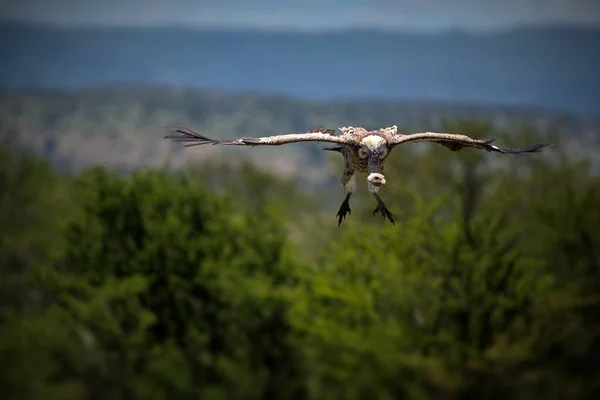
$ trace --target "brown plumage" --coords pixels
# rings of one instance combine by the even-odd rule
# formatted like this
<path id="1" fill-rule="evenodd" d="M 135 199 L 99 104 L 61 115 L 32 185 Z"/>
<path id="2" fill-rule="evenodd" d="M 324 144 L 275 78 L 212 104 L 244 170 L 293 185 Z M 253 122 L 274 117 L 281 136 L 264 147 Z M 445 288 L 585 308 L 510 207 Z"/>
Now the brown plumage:
<path id="1" fill-rule="evenodd" d="M 312 133 L 316 132 L 321 133 L 326 133 L 331 135 L 335 135 L 335 129 L 326 129 L 321 125 L 320 125 L 311 132 Z"/>
<path id="2" fill-rule="evenodd" d="M 347 194 L 337 214 L 339 225 L 351 211 L 349 205 L 349 200 L 356 187 L 355 175 L 359 172 L 364 172 L 368 173 L 367 181 L 369 190 L 376 198 L 377 206 L 373 213 L 379 213 L 394 224 L 394 218 L 378 195 L 379 189 L 387 183 L 383 174 L 384 168 L 384 161 L 394 147 L 401 144 L 413 142 L 432 142 L 440 144 L 452 151 L 458 151 L 466 147 L 504 154 L 515 154 L 519 155 L 542 152 L 544 148 L 551 146 L 551 144 L 541 144 L 520 148 L 502 148 L 492 145 L 495 139 L 480 140 L 459 134 L 430 132 L 409 134 L 400 134 L 395 126 L 370 131 L 360 127 L 345 127 L 339 128 L 342 134 L 337 136 L 334 129 L 326 129 L 322 126 L 305 133 L 294 133 L 260 137 L 245 137 L 234 139 L 218 140 L 207 137 L 183 125 L 165 127 L 176 133 L 164 137 L 175 142 L 185 143 L 185 147 L 208 144 L 215 144 L 249 146 L 276 146 L 289 143 L 302 142 L 326 142 L 334 144 L 333 146 L 324 146 L 323 150 L 340 152 L 343 156 L 345 164 L 343 173 L 340 181 Z"/>

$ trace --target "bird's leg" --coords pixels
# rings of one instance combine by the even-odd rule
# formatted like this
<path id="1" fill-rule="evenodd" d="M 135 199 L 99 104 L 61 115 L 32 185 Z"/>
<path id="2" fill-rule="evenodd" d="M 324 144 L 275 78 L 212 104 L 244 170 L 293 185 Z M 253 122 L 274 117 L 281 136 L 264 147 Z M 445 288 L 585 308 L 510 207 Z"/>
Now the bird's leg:
<path id="1" fill-rule="evenodd" d="M 395 225 L 394 217 L 393 217 L 392 213 L 388 210 L 386 206 L 378 194 L 379 193 L 373 192 L 373 194 L 378 204 L 376 208 L 374 209 L 373 213 L 374 215 L 379 212 L 385 220 L 387 218 L 391 223 Z"/>
<path id="2" fill-rule="evenodd" d="M 387 208 L 378 194 L 379 189 L 386 185 L 386 180 L 383 174 L 384 168 L 383 164 L 377 157 L 373 162 L 370 157 L 369 162 L 369 174 L 367 178 L 369 191 L 373 194 L 377 201 L 377 206 L 373 212 L 374 215 L 379 212 L 385 220 L 386 218 L 393 224 L 395 224 L 394 218 L 390 211 Z M 372 152 L 369 156 L 375 158 L 377 155 Z"/>
<path id="3" fill-rule="evenodd" d="M 339 210 L 336 216 L 338 217 L 338 226 L 340 226 L 342 221 L 347 215 L 351 213 L 349 202 L 351 196 L 356 189 L 356 179 L 354 171 L 350 168 L 347 165 L 342 176 L 340 182 L 344 188 L 346 195 L 345 199 L 341 205 Z"/>
<path id="4" fill-rule="evenodd" d="M 345 219 L 346 215 L 351 214 L 351 208 L 350 210 L 349 200 L 352 194 L 353 193 L 347 193 L 345 199 L 341 205 L 339 210 L 336 216 L 338 217 L 338 226 L 340 226 L 343 219 Z"/>
<path id="5" fill-rule="evenodd" d="M 379 147 L 374 149 L 370 149 L 368 157 L 368 165 L 367 169 L 368 173 L 367 179 L 369 191 L 373 194 L 377 201 L 377 206 L 373 212 L 373 214 L 380 213 L 384 219 L 388 219 L 393 224 L 395 224 L 393 216 L 387 208 L 381 198 L 379 197 L 378 192 L 382 187 L 386 185 L 386 180 L 383 174 L 384 170 L 384 165 L 381 156 L 381 150 Z"/>

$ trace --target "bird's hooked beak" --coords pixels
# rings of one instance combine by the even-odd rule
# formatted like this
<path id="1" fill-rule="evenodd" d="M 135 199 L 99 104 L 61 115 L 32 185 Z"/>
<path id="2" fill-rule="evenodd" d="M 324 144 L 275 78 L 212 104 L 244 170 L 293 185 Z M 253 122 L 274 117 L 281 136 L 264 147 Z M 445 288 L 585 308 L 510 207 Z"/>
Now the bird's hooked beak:
<path id="1" fill-rule="evenodd" d="M 379 188 L 386 185 L 386 180 L 383 174 L 379 173 L 370 173 L 367 178 L 367 179 L 369 183 L 370 184 L 376 188 Z"/>

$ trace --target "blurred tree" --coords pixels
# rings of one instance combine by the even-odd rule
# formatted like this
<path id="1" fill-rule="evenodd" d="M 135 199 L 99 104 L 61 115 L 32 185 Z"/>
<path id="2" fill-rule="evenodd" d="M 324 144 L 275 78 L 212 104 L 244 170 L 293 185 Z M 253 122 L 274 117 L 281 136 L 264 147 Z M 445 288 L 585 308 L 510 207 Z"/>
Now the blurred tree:
<path id="1" fill-rule="evenodd" d="M 129 374 L 146 374 L 145 366 L 157 361 L 148 360 L 148 345 L 173 346 L 178 352 L 175 361 L 182 357 L 186 360 L 188 379 L 185 388 L 202 391 L 204 397 L 257 396 L 272 390 L 275 380 L 288 378 L 293 371 L 292 354 L 286 354 L 284 306 L 271 299 L 273 289 L 290 278 L 290 263 L 284 253 L 285 234 L 280 223 L 271 215 L 259 209 L 249 215 L 235 211 L 227 198 L 212 194 L 188 175 L 174 179 L 163 172 L 137 172 L 130 178 L 120 178 L 96 167 L 76 180 L 77 194 L 84 212 L 79 220 L 68 227 L 67 234 L 70 246 L 63 262 L 64 271 L 85 279 L 92 286 L 104 287 L 113 279 L 121 280 L 139 276 L 146 286 L 139 294 L 140 304 L 152 317 L 138 353 L 133 352 Z M 126 344 L 119 345 L 119 338 L 128 338 L 128 331 L 106 342 L 105 349 L 123 357 L 132 348 Z M 115 322 L 121 331 L 132 324 L 132 319 L 119 319 Z M 121 392 L 123 396 L 145 397 L 142 393 Z M 70 295 L 78 296 L 76 288 Z"/>
<path id="2" fill-rule="evenodd" d="M 50 349 L 63 338 L 58 333 L 61 328 L 59 320 L 48 319 L 41 325 L 36 319 L 47 311 L 48 301 L 44 288 L 36 283 L 52 268 L 53 262 L 59 258 L 64 244 L 61 227 L 64 218 L 68 217 L 72 203 L 66 188 L 66 182 L 55 174 L 49 163 L 18 151 L 16 141 L 3 137 L 0 148 L 0 385 L 0 392 L 7 396 L 25 399 L 38 398 L 41 392 L 50 396 L 71 393 L 69 385 L 49 385 L 43 380 L 55 372 L 50 354 L 40 351 Z"/>

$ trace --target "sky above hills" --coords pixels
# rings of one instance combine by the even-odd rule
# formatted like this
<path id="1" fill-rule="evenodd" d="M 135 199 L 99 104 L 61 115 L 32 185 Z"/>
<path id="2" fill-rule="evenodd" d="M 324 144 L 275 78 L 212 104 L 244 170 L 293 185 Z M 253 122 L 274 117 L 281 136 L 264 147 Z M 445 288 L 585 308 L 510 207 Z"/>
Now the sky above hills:
<path id="1" fill-rule="evenodd" d="M 478 30 L 498 29 L 527 24 L 567 24 L 600 26 L 600 1 L 595 0 L 334 0 L 104 0 L 0 0 L 0 17 L 4 20 L 47 23 L 65 25 L 180 25 L 203 28 L 212 27 L 278 29 L 322 30 L 356 28 L 401 29 L 432 31 L 451 29 Z"/>

